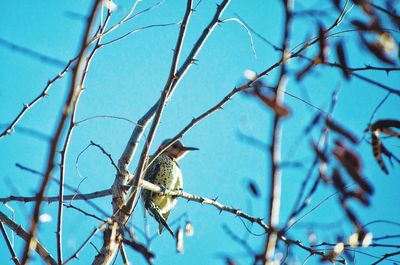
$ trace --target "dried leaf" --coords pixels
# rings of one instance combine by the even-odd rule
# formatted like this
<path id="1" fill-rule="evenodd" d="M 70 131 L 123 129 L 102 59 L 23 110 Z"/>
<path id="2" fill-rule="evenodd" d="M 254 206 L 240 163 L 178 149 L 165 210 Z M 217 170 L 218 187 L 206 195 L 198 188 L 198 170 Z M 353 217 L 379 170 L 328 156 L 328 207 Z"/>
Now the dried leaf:
<path id="1" fill-rule="evenodd" d="M 371 130 L 373 131 L 377 130 L 381 130 L 384 128 L 394 127 L 400 129 L 400 121 L 396 120 L 389 119 L 385 119 L 383 120 L 379 120 L 375 122 L 371 125 Z"/>
<path id="2" fill-rule="evenodd" d="M 385 47 L 378 41 L 372 42 L 367 41 L 364 37 L 361 37 L 361 39 L 364 44 L 373 55 L 381 61 L 391 65 L 395 65 L 395 63 L 392 59 L 388 57 L 385 51 Z"/>
<path id="3" fill-rule="evenodd" d="M 342 200 L 341 202 L 342 204 L 343 209 L 344 209 L 346 214 L 349 219 L 359 231 L 362 227 L 361 224 L 356 216 L 352 210 L 347 206 L 346 202 Z M 360 238 L 359 234 L 358 237 L 359 238 Z"/>
<path id="4" fill-rule="evenodd" d="M 358 233 L 354 233 L 348 238 L 348 242 L 351 247 L 357 247 L 358 245 L 358 237 L 359 239 Z"/>
<path id="5" fill-rule="evenodd" d="M 340 173 L 338 169 L 334 168 L 332 175 L 332 180 L 335 187 L 341 194 L 345 195 L 346 193 L 346 187 L 344 182 L 342 178 L 341 177 Z"/>
<path id="6" fill-rule="evenodd" d="M 348 67 L 347 60 L 344 51 L 343 43 L 341 42 L 340 42 L 336 44 L 336 52 L 339 62 L 341 69 L 346 80 L 347 78 L 347 81 L 350 77 L 351 72 L 350 71 Z"/>
<path id="7" fill-rule="evenodd" d="M 369 246 L 372 242 L 373 237 L 372 233 L 367 233 L 364 237 L 361 244 L 363 248 L 364 246 L 365 248 Z"/>
<path id="8" fill-rule="evenodd" d="M 316 59 L 313 60 L 307 65 L 306 66 L 303 70 L 299 71 L 296 75 L 296 80 L 299 81 L 309 72 L 310 72 L 313 67 L 315 64 Z"/>
<path id="9" fill-rule="evenodd" d="M 250 180 L 249 179 L 248 186 L 248 187 L 250 191 L 254 197 L 259 198 L 260 196 L 260 194 L 258 186 L 254 181 Z"/>
<path id="10" fill-rule="evenodd" d="M 344 251 L 345 247 L 344 243 L 342 242 L 340 242 L 336 244 L 333 250 L 337 256 L 338 255 L 339 255 Z"/>
<path id="11" fill-rule="evenodd" d="M 382 144 L 381 143 L 381 148 L 382 154 L 386 156 L 389 160 L 392 166 L 393 166 L 393 162 L 392 159 L 393 159 L 398 163 L 400 164 L 400 159 L 397 157 L 392 153 Z"/>
<path id="12" fill-rule="evenodd" d="M 323 25 L 321 23 L 319 26 L 319 60 L 321 63 L 325 63 L 326 61 L 327 53 L 328 49 L 327 40 L 325 34 L 326 31 Z"/>
<path id="13" fill-rule="evenodd" d="M 340 134 L 345 137 L 349 140 L 354 143 L 358 143 L 358 139 L 350 132 L 332 120 L 328 118 L 327 120 L 326 118 L 326 126 L 332 130 Z"/>
<path id="14" fill-rule="evenodd" d="M 370 204 L 369 200 L 368 199 L 365 195 L 365 192 L 363 190 L 359 189 L 354 191 L 349 191 L 347 194 L 352 197 L 356 198 L 358 200 L 366 206 L 369 206 Z"/>
<path id="15" fill-rule="evenodd" d="M 352 20 L 351 23 L 352 24 L 359 30 L 363 31 L 367 31 L 371 30 L 371 29 L 370 25 L 368 25 L 365 23 L 359 20 Z"/>
<path id="16" fill-rule="evenodd" d="M 375 130 L 371 132 L 372 143 L 373 153 L 375 159 L 384 173 L 387 174 L 389 173 L 387 168 L 382 158 L 382 153 L 381 142 L 379 138 L 379 131 L 377 130 Z"/>
<path id="17" fill-rule="evenodd" d="M 288 116 L 290 112 L 289 111 L 286 107 L 281 105 L 276 101 L 274 97 L 270 97 L 266 96 L 261 93 L 261 89 L 257 88 L 254 89 L 254 94 L 266 105 L 272 109 L 276 114 L 283 117 Z"/>
<path id="18" fill-rule="evenodd" d="M 184 244 L 183 235 L 183 231 L 180 227 L 176 230 L 175 234 L 176 242 L 176 251 L 181 254 L 184 252 Z"/>
<path id="19" fill-rule="evenodd" d="M 194 229 L 192 223 L 188 220 L 186 220 L 185 229 L 185 235 L 189 237 L 192 236 L 193 236 L 194 233 Z"/>
<path id="20" fill-rule="evenodd" d="M 345 147 L 342 143 L 338 142 L 336 142 L 336 147 L 333 153 L 334 155 L 337 159 L 343 166 L 347 172 L 358 185 L 365 191 L 370 194 L 374 193 L 373 192 L 373 189 L 371 185 L 365 181 L 361 175 L 361 162 L 356 153 Z"/>

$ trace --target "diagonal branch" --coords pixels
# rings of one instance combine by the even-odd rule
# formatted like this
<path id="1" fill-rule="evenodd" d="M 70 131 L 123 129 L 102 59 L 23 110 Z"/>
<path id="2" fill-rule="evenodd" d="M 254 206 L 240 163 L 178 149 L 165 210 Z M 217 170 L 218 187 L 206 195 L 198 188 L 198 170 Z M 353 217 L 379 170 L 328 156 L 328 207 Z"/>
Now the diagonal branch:
<path id="1" fill-rule="evenodd" d="M 47 264 L 53 265 L 57 265 L 57 263 L 51 255 L 36 238 L 30 238 L 30 234 L 19 225 L 12 220 L 2 212 L 0 210 L 0 221 L 5 224 L 20 237 L 26 241 L 28 242 L 30 239 L 33 243 L 34 244 L 30 244 L 44 261 Z"/>
<path id="2" fill-rule="evenodd" d="M 55 160 L 57 152 L 57 148 L 63 133 L 66 121 L 70 113 L 72 107 L 76 103 L 78 91 L 82 89 L 78 84 L 78 76 L 84 60 L 84 55 L 87 49 L 87 44 L 90 33 L 96 17 L 96 12 L 101 1 L 95 1 L 92 7 L 88 22 L 86 26 L 85 32 L 81 42 L 77 63 L 73 70 L 70 86 L 66 100 L 63 106 L 63 110 L 56 129 L 53 139 L 52 139 L 47 162 L 47 169 L 39 189 L 37 198 L 30 224 L 29 235 L 24 248 L 21 264 L 25 265 L 29 259 L 29 252 L 36 232 L 42 200 L 48 184 L 51 178 L 52 172 L 55 166 Z"/>
<path id="3" fill-rule="evenodd" d="M 270 227 L 264 222 L 262 218 L 258 218 L 250 215 L 236 208 L 227 206 L 222 204 L 215 199 L 211 199 L 204 197 L 188 193 L 181 190 L 170 190 L 162 188 L 147 181 L 142 180 L 141 185 L 142 188 L 162 195 L 179 197 L 192 201 L 213 206 L 221 212 L 227 212 L 244 219 L 257 224 L 267 233 L 270 233 L 271 231 Z M 322 257 L 326 257 L 326 255 L 323 251 L 319 251 L 312 247 L 304 245 L 301 241 L 292 239 L 284 236 L 282 234 L 278 234 L 278 236 L 285 244 L 290 245 L 295 245 L 300 248 L 310 253 L 310 254 L 317 255 Z M 338 262 L 344 264 L 344 260 L 335 260 Z"/>
<path id="4" fill-rule="evenodd" d="M 0 228 L 5 241 L 11 255 L 11 258 L 16 265 L 20 265 L 20 263 L 14 249 L 12 244 L 11 243 L 4 226 L 3 223 L 3 221 L 0 221 Z"/>
<path id="5" fill-rule="evenodd" d="M 28 110 L 29 110 L 41 100 L 47 96 L 50 89 L 55 82 L 65 76 L 65 75 L 69 70 L 73 63 L 77 58 L 75 58 L 70 60 L 63 70 L 59 73 L 52 79 L 48 81 L 42 92 L 35 98 L 30 102 L 27 104 L 25 104 L 20 112 L 16 117 L 4 131 L 0 133 L 0 139 L 5 136 L 10 134 L 13 132 L 16 125 L 22 118 Z"/>
<path id="6" fill-rule="evenodd" d="M 62 231 L 63 209 L 64 182 L 65 176 L 65 168 L 68 150 L 71 138 L 76 124 L 75 125 L 76 112 L 79 100 L 84 88 L 85 82 L 90 65 L 93 58 L 97 51 L 101 47 L 100 44 L 102 39 L 103 38 L 99 37 L 96 42 L 90 53 L 86 59 L 83 66 L 80 79 L 79 86 L 74 104 L 72 106 L 71 117 L 68 125 L 67 134 L 64 141 L 63 148 L 61 152 L 60 174 L 59 187 L 59 202 L 58 206 L 57 227 L 57 247 L 58 263 L 62 265 Z M 105 28 L 106 28 L 111 16 L 111 12 L 109 8 L 104 23 L 100 20 L 100 25 L 98 31 L 100 35 L 104 32 Z"/>
<path id="7" fill-rule="evenodd" d="M 138 185 L 142 179 L 144 174 L 144 168 L 145 168 L 150 147 L 161 119 L 162 113 L 165 107 L 168 98 L 172 91 L 174 82 L 177 78 L 176 71 L 185 35 L 187 26 L 192 12 L 192 0 L 188 0 L 185 14 L 181 26 L 179 34 L 175 48 L 168 79 L 159 101 L 158 107 L 156 112 L 144 147 L 141 154 L 135 179 L 134 177 L 133 187 L 138 187 Z M 134 188 L 130 195 L 130 198 L 127 200 L 126 209 L 129 214 L 133 209 L 134 201 L 138 192 L 139 188 Z"/>

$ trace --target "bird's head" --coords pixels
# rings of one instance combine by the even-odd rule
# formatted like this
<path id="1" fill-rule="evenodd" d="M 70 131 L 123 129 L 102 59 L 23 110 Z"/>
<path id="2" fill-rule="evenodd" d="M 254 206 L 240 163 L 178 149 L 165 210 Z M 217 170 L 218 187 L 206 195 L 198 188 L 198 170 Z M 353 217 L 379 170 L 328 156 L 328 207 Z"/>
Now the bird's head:
<path id="1" fill-rule="evenodd" d="M 188 147 L 183 145 L 182 142 L 178 141 L 176 141 L 176 142 L 164 151 L 166 153 L 177 160 L 178 160 L 184 157 L 185 154 L 190 151 L 199 150 L 198 148 L 192 147 Z M 160 149 L 164 148 L 164 147 L 170 143 L 171 139 L 167 139 L 163 141 L 159 148 Z"/>

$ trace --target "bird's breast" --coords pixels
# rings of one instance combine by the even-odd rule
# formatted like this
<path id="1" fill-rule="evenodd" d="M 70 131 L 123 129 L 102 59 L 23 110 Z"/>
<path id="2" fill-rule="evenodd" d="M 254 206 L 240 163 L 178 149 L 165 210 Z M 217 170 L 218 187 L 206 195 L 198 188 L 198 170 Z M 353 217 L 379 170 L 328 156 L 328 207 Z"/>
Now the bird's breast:
<path id="1" fill-rule="evenodd" d="M 163 160 L 160 164 L 160 170 L 156 179 L 156 184 L 161 185 L 166 188 L 171 190 L 175 189 L 175 186 L 178 180 L 182 178 L 182 174 L 180 169 L 177 163 L 173 160 L 168 158 L 169 159 L 163 159 Z"/>

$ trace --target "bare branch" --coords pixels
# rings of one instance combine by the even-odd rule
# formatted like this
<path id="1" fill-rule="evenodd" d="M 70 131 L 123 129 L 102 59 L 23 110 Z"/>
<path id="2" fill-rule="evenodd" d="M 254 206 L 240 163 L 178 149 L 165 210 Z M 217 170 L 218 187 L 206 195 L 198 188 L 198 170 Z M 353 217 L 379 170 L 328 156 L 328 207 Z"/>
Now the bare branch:
<path id="1" fill-rule="evenodd" d="M 13 245 L 12 245 L 5 229 L 2 221 L 0 221 L 0 228 L 5 241 L 6 241 L 6 244 L 10 252 L 11 256 L 11 258 L 16 265 L 20 265 L 20 263 L 13 247 Z"/>
<path id="2" fill-rule="evenodd" d="M 32 241 L 35 235 L 37 224 L 39 217 L 42 200 L 55 165 L 55 159 L 57 152 L 57 147 L 62 135 L 63 130 L 68 116 L 69 116 L 72 106 L 74 106 L 77 99 L 77 92 L 83 89 L 77 83 L 79 70 L 81 69 L 84 59 L 84 55 L 87 48 L 87 44 L 90 32 L 96 18 L 96 12 L 101 1 L 95 1 L 91 10 L 90 17 L 86 26 L 85 32 L 81 42 L 80 52 L 77 61 L 75 68 L 73 70 L 73 74 L 71 80 L 71 84 L 69 89 L 67 98 L 63 106 L 64 108 L 58 123 L 56 131 L 52 140 L 47 163 L 47 169 L 39 189 L 37 201 L 35 205 L 29 231 L 29 236 L 24 249 L 21 264 L 25 265 L 29 259 L 29 253 Z"/>
<path id="3" fill-rule="evenodd" d="M 49 80 L 41 93 L 29 103 L 24 105 L 22 109 L 15 119 L 11 122 L 11 123 L 0 135 L 0 139 L 5 136 L 11 134 L 14 129 L 16 125 L 29 109 L 30 109 L 39 102 L 39 101 L 47 96 L 49 90 L 55 82 L 64 77 L 67 72 L 68 72 L 70 68 L 73 63 L 77 58 L 73 58 L 75 59 L 70 60 L 63 70 L 59 73 L 53 79 Z"/>
<path id="4" fill-rule="evenodd" d="M 281 131 L 280 124 L 283 117 L 276 112 L 274 112 L 274 116 L 270 152 L 270 162 L 271 166 L 270 181 L 269 216 L 269 226 L 272 230 L 267 235 L 264 250 L 262 256 L 263 265 L 269 264 L 273 259 L 278 237 L 278 233 L 276 229 L 279 222 L 280 212 L 281 190 L 281 170 L 279 166 L 281 158 Z M 285 13 L 285 20 L 283 37 L 282 42 L 282 54 L 281 61 L 286 62 L 287 51 L 289 47 L 289 41 L 292 16 L 292 2 L 288 0 L 284 0 L 283 2 Z M 276 87 L 274 102 L 279 105 L 282 105 L 284 96 L 283 91 L 286 91 L 286 65 L 284 62 L 281 66 L 281 72 Z"/>
<path id="5" fill-rule="evenodd" d="M 112 195 L 111 190 L 112 189 L 105 189 L 107 190 L 103 190 L 90 193 L 82 194 L 78 193 L 78 194 L 66 195 L 62 196 L 64 201 L 73 200 L 84 200 L 86 201 L 92 199 L 104 197 Z M 37 196 L 29 197 L 23 196 L 19 196 L 9 195 L 11 196 L 7 197 L 0 198 L 0 203 L 5 203 L 14 201 L 27 203 L 28 202 L 36 202 L 38 198 Z M 50 203 L 59 201 L 59 196 L 54 196 L 52 197 L 43 197 L 42 200 L 44 202 Z"/>
<path id="6" fill-rule="evenodd" d="M 57 263 L 51 255 L 36 238 L 31 238 L 29 233 L 25 230 L 23 229 L 21 225 L 19 225 L 6 216 L 3 212 L 0 211 L 0 221 L 5 224 L 20 237 L 26 241 L 26 242 L 30 241 L 32 242 L 30 245 L 39 255 L 43 260 L 46 264 L 55 265 L 57 265 Z"/>
<path id="7" fill-rule="evenodd" d="M 255 223 L 261 227 L 265 232 L 270 233 L 271 231 L 268 225 L 264 223 L 262 218 L 258 218 L 250 215 L 244 212 L 239 209 L 227 206 L 222 204 L 215 199 L 211 199 L 188 193 L 181 190 L 170 190 L 162 188 L 147 181 L 142 180 L 141 185 L 142 188 L 167 196 L 181 197 L 189 201 L 192 201 L 213 206 L 221 212 L 227 212 L 251 222 L 251 223 Z M 315 250 L 314 248 L 306 246 L 298 240 L 291 239 L 280 234 L 278 236 L 285 244 L 290 245 L 295 245 L 304 250 L 310 253 L 324 257 L 326 255 L 324 252 Z M 344 264 L 344 260 L 335 260 L 338 262 Z"/>

